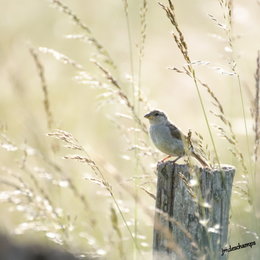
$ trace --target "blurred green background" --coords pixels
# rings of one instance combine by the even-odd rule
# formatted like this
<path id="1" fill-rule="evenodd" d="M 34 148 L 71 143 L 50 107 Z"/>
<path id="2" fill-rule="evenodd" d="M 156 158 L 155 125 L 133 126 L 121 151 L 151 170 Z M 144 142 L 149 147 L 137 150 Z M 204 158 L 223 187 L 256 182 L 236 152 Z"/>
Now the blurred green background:
<path id="1" fill-rule="evenodd" d="M 70 132 L 101 168 L 107 179 L 131 229 L 137 228 L 138 238 L 145 256 L 151 257 L 152 232 L 154 200 L 138 186 L 154 193 L 156 176 L 154 174 L 156 161 L 152 155 L 154 149 L 147 136 L 134 129 L 139 127 L 132 120 L 122 117 L 118 113 L 131 115 L 127 107 L 109 92 L 109 97 L 104 96 L 107 90 L 80 83 L 76 78 L 81 71 L 56 59 L 51 55 L 38 52 L 39 47 L 53 49 L 82 65 L 84 72 L 101 82 L 109 83 L 93 63 L 92 58 L 102 63 L 100 53 L 87 41 L 68 38 L 68 35 L 82 35 L 87 34 L 65 14 L 47 0 L 7 1 L 0 0 L 1 10 L 0 85 L 0 116 L 2 148 L 0 152 L 1 168 L 1 227 L 3 231 L 29 240 L 33 237 L 40 240 L 45 237 L 57 243 L 57 235 L 62 237 L 60 244 L 75 252 L 93 252 L 100 255 L 106 254 L 108 259 L 133 258 L 133 244 L 118 212 L 118 223 L 113 226 L 113 201 L 104 187 L 85 179 L 86 176 L 96 177 L 88 166 L 77 161 L 61 159 L 67 155 L 75 152 L 62 147 L 62 143 L 46 135 L 57 128 Z M 144 49 L 140 75 L 139 68 L 141 38 L 141 26 L 140 9 L 143 1 L 129 1 L 128 14 L 130 29 L 132 55 L 129 49 L 129 35 L 123 1 L 103 1 L 75 0 L 62 2 L 70 8 L 91 31 L 93 36 L 104 46 L 117 66 L 117 71 L 107 67 L 120 83 L 124 92 L 134 104 L 141 121 L 148 108 L 133 97 L 132 85 L 139 86 L 150 107 L 165 111 L 169 118 L 186 133 L 190 130 L 199 132 L 212 151 L 212 147 L 196 89 L 193 82 L 187 75 L 174 72 L 169 67 L 182 68 L 185 63 L 171 35 L 173 29 L 163 10 L 156 1 L 148 1 Z M 256 60 L 260 42 L 259 25 L 260 6 L 258 1 L 233 1 L 232 32 L 232 50 L 228 44 L 228 31 L 222 28 L 227 24 L 219 1 L 179 1 L 174 1 L 178 22 L 187 42 L 190 55 L 199 78 L 208 85 L 221 102 L 227 117 L 231 122 L 238 141 L 238 146 L 243 155 L 250 177 L 255 165 L 252 159 L 254 143 L 253 121 L 250 112 L 255 91 L 255 80 Z M 256 223 L 260 216 L 257 192 L 253 193 L 255 208 L 248 204 L 249 196 L 234 187 L 232 199 L 230 245 L 256 241 L 259 230 Z M 53 205 L 61 210 L 61 220 L 69 232 L 65 236 L 58 227 L 55 232 L 55 217 L 45 215 L 33 205 L 30 210 L 21 194 L 11 193 L 11 198 L 4 195 L 17 190 L 9 183 L 22 183 L 17 177 L 22 178 L 41 200 L 44 194 L 34 182 L 34 177 L 50 197 Z M 236 185 L 245 188 L 241 167 L 238 161 L 229 151 L 229 145 L 225 138 L 220 137 L 213 125 L 221 125 L 221 121 L 209 112 L 216 110 L 209 95 L 201 88 L 202 97 L 213 133 L 221 163 L 236 165 L 237 169 L 235 180 Z M 49 130 L 43 103 L 44 98 L 39 75 L 29 48 L 34 48 L 43 67 L 48 90 L 50 108 L 53 118 L 53 127 Z M 237 75 L 228 75 L 232 70 L 231 59 L 236 62 L 236 69 L 241 82 L 248 133 L 248 151 Z M 259 248 L 258 239 L 254 248 L 249 248 L 229 253 L 230 259 L 244 259 L 250 253 L 254 257 Z M 78 191 L 86 197 L 88 206 L 84 205 L 70 187 L 59 183 L 68 177 L 73 181 Z M 142 202 L 136 204 L 132 195 L 136 191 Z M 151 217 L 142 208 L 142 203 L 151 208 Z M 90 231 L 91 219 L 96 221 L 95 229 Z M 255 184 L 256 191 L 260 186 L 258 175 Z M 27 167 L 20 167 L 24 159 Z M 162 154 L 156 154 L 157 159 L 163 158 Z M 122 237 L 115 226 L 120 228 Z M 134 65 L 131 72 L 131 59 Z M 36 226 L 41 226 L 38 233 Z"/>

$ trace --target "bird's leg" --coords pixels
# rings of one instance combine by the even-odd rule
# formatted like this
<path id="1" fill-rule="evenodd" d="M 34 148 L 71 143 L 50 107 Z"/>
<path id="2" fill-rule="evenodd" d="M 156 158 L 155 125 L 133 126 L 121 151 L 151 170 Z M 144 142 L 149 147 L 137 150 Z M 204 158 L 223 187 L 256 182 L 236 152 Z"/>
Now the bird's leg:
<path id="1" fill-rule="evenodd" d="M 168 156 L 161 160 L 160 162 L 163 162 L 169 158 L 173 156 L 172 155 L 168 155 Z M 174 161 L 173 159 L 173 163 L 174 163 L 182 157 L 184 156 L 178 156 Z"/>
<path id="2" fill-rule="evenodd" d="M 163 162 L 169 158 L 173 156 L 169 155 L 168 156 L 161 160 L 160 162 Z"/>
<path id="3" fill-rule="evenodd" d="M 179 156 L 172 162 L 174 163 L 182 157 L 184 156 Z"/>

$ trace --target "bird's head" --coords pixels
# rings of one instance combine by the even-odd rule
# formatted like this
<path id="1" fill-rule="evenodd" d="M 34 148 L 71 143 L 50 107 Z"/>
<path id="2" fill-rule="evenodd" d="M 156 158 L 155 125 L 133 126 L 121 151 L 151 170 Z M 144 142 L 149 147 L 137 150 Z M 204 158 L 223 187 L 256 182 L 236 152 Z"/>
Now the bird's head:
<path id="1" fill-rule="evenodd" d="M 167 119 L 166 115 L 162 112 L 157 110 L 154 110 L 150 112 L 143 117 L 147 118 L 149 120 L 150 124 L 158 124 L 163 123 L 167 121 Z"/>

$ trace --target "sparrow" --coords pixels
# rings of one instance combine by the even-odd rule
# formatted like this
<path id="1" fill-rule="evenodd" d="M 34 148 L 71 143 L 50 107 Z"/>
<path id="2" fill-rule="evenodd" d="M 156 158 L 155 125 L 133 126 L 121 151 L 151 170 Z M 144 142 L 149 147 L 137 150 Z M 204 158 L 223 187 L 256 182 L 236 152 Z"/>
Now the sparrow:
<path id="1" fill-rule="evenodd" d="M 209 167 L 208 163 L 198 154 L 194 150 L 193 146 L 188 142 L 188 138 L 175 126 L 168 120 L 166 115 L 162 111 L 154 110 L 144 116 L 144 117 L 148 119 L 150 124 L 149 133 L 153 143 L 160 151 L 168 155 L 161 161 L 164 161 L 169 158 L 173 156 L 178 156 L 174 161 L 175 162 L 185 155 L 189 154 L 195 158 L 200 162 L 203 167 Z"/>

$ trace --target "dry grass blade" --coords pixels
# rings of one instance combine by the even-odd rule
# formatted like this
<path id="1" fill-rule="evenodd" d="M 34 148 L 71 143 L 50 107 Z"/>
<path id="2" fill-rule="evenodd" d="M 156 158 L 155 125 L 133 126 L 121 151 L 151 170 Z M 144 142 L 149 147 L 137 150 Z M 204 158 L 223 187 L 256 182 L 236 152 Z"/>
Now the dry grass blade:
<path id="1" fill-rule="evenodd" d="M 117 201 L 113 192 L 112 186 L 110 185 L 105 176 L 105 175 L 101 169 L 96 163 L 90 156 L 86 150 L 80 145 L 79 144 L 76 138 L 71 134 L 65 131 L 61 130 L 56 130 L 56 132 L 52 133 L 50 133 L 47 135 L 58 139 L 61 140 L 69 145 L 68 147 L 72 149 L 74 149 L 82 151 L 86 156 L 75 155 L 67 156 L 63 157 L 66 159 L 70 159 L 79 161 L 87 164 L 91 168 L 95 175 L 101 178 L 101 182 L 109 193 L 112 199 L 115 204 L 118 211 L 125 225 L 136 248 L 139 252 L 141 252 L 139 246 L 136 241 L 133 235 L 122 211 Z"/>
<path id="2" fill-rule="evenodd" d="M 51 54 L 56 60 L 60 61 L 65 64 L 69 64 L 73 66 L 75 68 L 79 70 L 83 70 L 83 66 L 78 63 L 75 61 L 71 59 L 65 55 L 55 50 L 48 48 L 43 47 L 39 47 L 39 51 L 46 54 Z"/>
<path id="3" fill-rule="evenodd" d="M 66 14 L 80 27 L 85 31 L 90 34 L 91 32 L 91 30 L 78 18 L 76 14 L 74 14 L 70 8 L 60 1 L 58 0 L 50 0 L 50 1 L 54 6 L 59 8 L 62 12 Z"/>
<path id="4" fill-rule="evenodd" d="M 222 136 L 230 143 L 232 147 L 230 150 L 233 155 L 237 158 L 241 164 L 244 173 L 248 176 L 248 171 L 247 167 L 245 163 L 244 157 L 238 147 L 238 144 L 236 136 L 235 136 L 231 122 L 228 120 L 225 114 L 224 109 L 219 100 L 211 89 L 207 84 L 203 82 L 199 79 L 196 80 L 207 90 L 207 91 L 210 96 L 213 100 L 213 104 L 218 110 L 218 112 L 209 111 L 211 112 L 211 113 L 221 120 L 222 123 L 226 126 L 229 133 L 228 135 L 226 130 L 219 126 L 215 126 L 218 130 L 221 136 Z M 249 192 L 249 187 L 247 182 L 247 188 Z"/>
<path id="5" fill-rule="evenodd" d="M 44 102 L 44 107 L 47 119 L 47 124 L 49 129 L 51 129 L 53 125 L 53 119 L 50 107 L 50 103 L 49 98 L 47 85 L 44 73 L 44 68 L 41 62 L 40 61 L 39 56 L 37 52 L 34 48 L 30 48 L 29 50 L 33 58 L 36 65 L 39 77 L 41 82 L 41 86 L 43 91 L 44 97 L 44 99 L 43 104 Z"/>
<path id="6" fill-rule="evenodd" d="M 234 39 L 233 34 L 233 0 L 219 0 L 220 5 L 223 10 L 223 17 L 225 21 L 226 25 L 226 33 L 230 51 L 229 62 L 231 66 L 232 70 L 236 76 L 239 90 L 240 99 L 243 116 L 244 125 L 246 137 L 247 149 L 247 153 L 249 168 L 250 172 L 254 172 L 252 171 L 251 156 L 251 152 L 249 140 L 248 128 L 246 118 L 246 112 L 244 99 L 243 95 L 242 86 L 239 73 L 237 71 L 237 65 L 235 59 L 233 44 Z M 253 174 L 252 177 L 253 179 Z"/>
<path id="7" fill-rule="evenodd" d="M 61 167 L 54 162 L 50 160 L 49 159 L 48 163 L 54 171 L 58 172 L 61 177 L 67 182 L 69 187 L 76 198 L 77 199 L 81 202 L 84 207 L 85 212 L 87 213 L 89 217 L 89 222 L 91 223 L 91 227 L 93 227 L 97 229 L 97 222 L 95 218 L 92 213 L 90 214 L 88 213 L 92 212 L 92 210 L 84 194 L 79 191 L 78 187 L 74 183 L 73 178 L 71 178 L 70 174 L 66 173 Z M 77 140 L 70 134 L 68 132 L 62 131 L 61 135 L 61 139 L 54 135 L 48 134 L 48 136 L 54 137 L 60 140 L 63 140 L 64 136 L 64 134 L 69 141 L 70 142 L 77 142 Z M 74 145 L 68 145 L 70 146 L 65 146 L 74 150 Z M 75 147 L 78 148 L 83 149 L 78 145 Z M 75 150 L 80 150 L 78 149 L 77 149 Z"/>
<path id="8" fill-rule="evenodd" d="M 123 250 L 122 241 L 123 237 L 121 232 L 120 229 L 118 221 L 118 217 L 117 216 L 116 211 L 111 205 L 110 210 L 110 214 L 111 212 L 110 218 L 112 225 L 112 226 L 118 237 L 120 241 L 118 246 L 119 250 L 120 257 L 123 258 L 124 254 Z"/>
<path id="9" fill-rule="evenodd" d="M 221 104 L 219 100 L 209 86 L 205 83 L 204 83 L 200 80 L 198 80 L 199 83 L 204 87 L 205 87 L 209 95 L 210 95 L 214 102 L 213 103 L 219 110 L 221 114 L 224 114 L 224 110 L 222 105 Z"/>
<path id="10" fill-rule="evenodd" d="M 259 235 L 257 233 L 250 230 L 245 226 L 239 224 L 233 223 L 230 224 L 236 227 L 234 228 L 239 228 L 243 230 L 246 234 L 252 235 L 256 240 L 259 240 Z"/>
<path id="11" fill-rule="evenodd" d="M 254 127 L 255 137 L 254 156 L 255 164 L 257 164 L 258 160 L 259 147 L 260 143 L 260 127 L 259 129 L 260 121 L 260 114 L 259 116 L 260 110 L 260 93 L 259 95 L 260 89 L 260 51 L 258 51 L 257 62 L 257 66 L 255 74 L 255 97 L 253 110 L 254 114 Z"/>
<path id="12" fill-rule="evenodd" d="M 50 133 L 48 133 L 47 136 L 53 137 L 66 143 L 68 144 L 64 147 L 69 148 L 75 150 L 84 151 L 83 147 L 79 144 L 78 140 L 75 138 L 69 133 L 63 130 L 58 129 L 54 131 L 56 132 Z"/>
<path id="13" fill-rule="evenodd" d="M 218 113 L 211 111 L 210 110 L 211 113 L 221 120 L 222 123 L 226 126 L 229 133 L 229 135 L 228 135 L 226 130 L 219 126 L 215 126 L 219 131 L 221 135 L 222 136 L 231 144 L 233 148 L 230 150 L 235 157 L 239 159 L 239 163 L 240 162 L 244 173 L 248 175 L 248 170 L 245 164 L 244 158 L 238 147 L 238 144 L 236 136 L 235 136 L 231 122 L 228 120 L 225 114 L 224 109 L 219 100 L 211 89 L 208 85 L 197 78 L 197 82 L 205 88 L 210 96 L 213 100 L 213 105 L 218 109 Z M 192 77 L 192 76 L 186 69 L 186 74 Z"/>
<path id="14" fill-rule="evenodd" d="M 142 61 L 144 54 L 144 49 L 146 37 L 147 23 L 146 21 L 148 9 L 147 2 L 146 0 L 143 0 L 142 7 L 141 5 L 140 11 L 141 29 L 140 35 L 141 39 L 140 38 L 139 55 L 138 74 L 138 82 L 136 91 L 135 96 L 137 96 L 137 111 L 139 111 L 140 104 L 141 98 L 141 85 L 142 67 Z"/>
<path id="15" fill-rule="evenodd" d="M 66 240 L 67 232 L 66 228 L 59 213 L 57 209 L 54 205 L 52 201 L 52 199 L 47 192 L 42 186 L 42 184 L 35 176 L 33 172 L 32 173 L 30 169 L 25 169 L 25 170 L 29 177 L 31 179 L 36 191 L 40 194 L 42 198 L 41 203 L 42 203 L 42 207 L 44 210 L 46 215 L 49 215 L 51 219 L 59 225 L 58 229 L 62 232 L 62 237 L 59 238 L 62 239 L 62 243 L 65 245 L 67 244 Z M 36 195 L 35 193 L 34 196 Z"/>
<path id="16" fill-rule="evenodd" d="M 122 88 L 118 82 L 107 69 L 104 68 L 101 64 L 94 60 L 93 63 L 103 72 L 106 79 L 115 87 L 118 92 L 117 93 L 120 98 L 126 105 L 128 107 L 132 114 L 134 119 L 140 128 L 144 133 L 148 134 L 145 124 L 143 123 L 136 112 L 134 107 L 133 105 L 126 94 L 124 93 Z"/>
<path id="17" fill-rule="evenodd" d="M 126 0 L 122 0 L 124 5 L 124 11 L 126 15 L 127 17 L 128 15 L 128 9 L 129 5 L 128 7 L 128 1 Z"/>
<path id="18" fill-rule="evenodd" d="M 228 38 L 228 42 L 231 49 L 233 49 L 233 39 L 232 34 L 233 20 L 232 15 L 233 17 L 233 0 L 219 0 L 219 3 L 223 10 L 223 17 L 226 22 L 226 26 L 225 26 Z M 233 70 L 235 67 L 235 63 L 233 59 Z"/>
<path id="19" fill-rule="evenodd" d="M 129 9 L 128 0 L 123 0 L 123 5 L 126 23 L 126 27 L 128 38 L 128 42 L 129 60 L 131 78 L 132 96 L 133 104 L 135 104 L 135 90 L 134 77 L 135 79 L 134 70 L 134 62 L 133 49 L 133 45 L 131 29 L 130 22 L 129 13 Z"/>
<path id="20" fill-rule="evenodd" d="M 108 52 L 106 50 L 100 43 L 93 35 L 89 27 L 85 24 L 82 21 L 69 7 L 59 0 L 49 0 L 54 6 L 61 10 L 61 12 L 62 12 L 69 16 L 75 23 L 77 25 L 84 31 L 88 34 L 88 38 L 89 42 L 93 44 L 97 50 L 99 54 L 100 54 L 104 57 L 104 61 L 108 64 L 112 66 L 114 68 L 116 67 Z"/>
<path id="21" fill-rule="evenodd" d="M 189 180 L 181 173 L 179 173 L 179 175 L 186 187 L 188 192 L 191 196 L 191 197 L 195 199 L 196 197 L 196 195 L 193 190 L 190 184 L 189 185 Z"/>
<path id="22" fill-rule="evenodd" d="M 144 187 L 140 187 L 143 191 L 153 199 L 156 200 L 156 196 L 145 188 Z"/>
<path id="23" fill-rule="evenodd" d="M 176 29 L 177 33 L 173 33 L 173 36 L 175 41 L 183 56 L 187 63 L 191 63 L 188 52 L 188 48 L 182 32 L 180 29 L 176 19 L 174 7 L 171 1 L 169 0 L 168 3 L 169 3 L 169 7 L 168 7 L 163 4 L 159 2 L 159 5 L 163 8 L 167 15 L 167 16 L 174 27 Z M 192 71 L 192 66 L 191 68 L 189 64 L 188 66 L 191 73 Z"/>
<path id="24" fill-rule="evenodd" d="M 148 10 L 147 1 L 145 0 L 143 0 L 143 3 L 140 10 L 141 27 L 141 41 L 140 43 L 139 56 L 141 60 L 144 54 L 144 47 L 146 36 L 146 31 L 147 27 L 146 18 Z"/>

